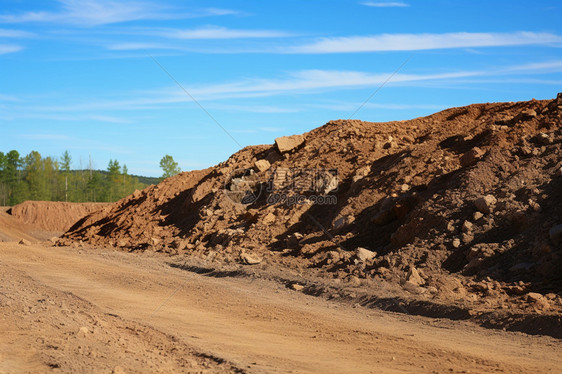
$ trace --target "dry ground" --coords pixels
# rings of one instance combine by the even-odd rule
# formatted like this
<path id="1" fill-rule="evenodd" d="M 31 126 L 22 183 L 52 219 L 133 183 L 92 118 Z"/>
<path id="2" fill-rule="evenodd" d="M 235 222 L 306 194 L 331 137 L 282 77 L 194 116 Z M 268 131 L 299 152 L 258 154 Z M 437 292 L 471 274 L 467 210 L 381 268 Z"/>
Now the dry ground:
<path id="1" fill-rule="evenodd" d="M 172 266 L 169 257 L 149 252 L 133 254 L 98 248 L 94 249 L 0 243 L 0 373 L 73 372 L 109 373 L 114 372 L 195 372 L 302 373 L 307 372 L 370 373 L 441 373 L 446 372 L 469 373 L 557 373 L 562 366 L 562 343 L 554 338 L 483 329 L 467 322 L 458 322 L 403 315 L 356 307 L 303 294 L 272 281 L 219 274 L 208 276 Z"/>

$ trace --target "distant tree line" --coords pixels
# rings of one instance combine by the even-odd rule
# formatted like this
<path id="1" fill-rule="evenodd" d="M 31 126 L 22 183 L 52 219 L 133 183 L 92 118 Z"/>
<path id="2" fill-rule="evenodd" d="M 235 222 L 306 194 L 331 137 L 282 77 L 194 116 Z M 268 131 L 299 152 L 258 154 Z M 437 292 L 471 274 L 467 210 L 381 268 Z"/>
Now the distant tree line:
<path id="1" fill-rule="evenodd" d="M 71 156 L 67 150 L 59 159 L 51 157 L 42 157 L 39 152 L 33 151 L 27 155 L 21 157 L 18 151 L 12 150 L 5 154 L 0 151 L 0 205 L 4 206 L 17 204 L 27 200 L 63 201 L 76 202 L 113 202 L 132 193 L 137 189 L 143 189 L 149 184 L 139 182 L 139 177 L 130 175 L 126 165 L 121 166 L 117 160 L 110 160 L 106 171 L 93 170 L 91 160 L 88 168 L 80 170 L 71 170 Z M 143 181 L 155 183 L 159 179 L 143 177 Z"/>

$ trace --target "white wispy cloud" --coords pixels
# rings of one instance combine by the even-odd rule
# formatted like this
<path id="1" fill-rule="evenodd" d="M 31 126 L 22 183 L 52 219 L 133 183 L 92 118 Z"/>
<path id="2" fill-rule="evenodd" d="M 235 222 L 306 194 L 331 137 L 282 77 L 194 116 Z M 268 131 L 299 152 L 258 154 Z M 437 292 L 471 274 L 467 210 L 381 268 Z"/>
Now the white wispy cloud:
<path id="1" fill-rule="evenodd" d="M 84 120 L 89 120 L 99 122 L 109 123 L 120 124 L 128 124 L 133 122 L 129 119 L 119 117 L 103 115 L 86 115 L 88 116 L 84 116 Z"/>
<path id="2" fill-rule="evenodd" d="M 166 49 L 170 50 L 171 49 L 181 49 L 180 47 L 167 44 L 157 43 L 135 42 L 125 42 L 123 43 L 117 43 L 108 45 L 107 48 L 108 50 L 121 51 L 144 50 Z"/>
<path id="3" fill-rule="evenodd" d="M 207 108 L 214 110 L 241 111 L 264 113 L 281 113 L 305 110 L 307 105 L 287 108 L 264 105 L 248 105 L 223 103 L 219 100 L 269 97 L 279 95 L 304 95 L 352 89 L 372 88 L 380 86 L 389 76 L 391 72 L 377 73 L 354 71 L 328 70 L 303 70 L 287 73 L 279 78 L 253 78 L 223 83 L 193 86 L 183 84 L 187 91 Z M 57 105 L 34 105 L 28 102 L 24 107 L 15 102 L 6 109 L 6 114 L 19 117 L 30 116 L 66 120 L 88 120 L 113 123 L 127 123 L 125 119 L 119 117 L 107 116 L 103 114 L 118 111 L 135 110 L 139 111 L 169 109 L 170 105 L 195 105 L 190 98 L 176 86 L 171 85 L 160 89 L 122 93 L 122 99 L 76 102 L 70 100 L 66 103 Z M 508 83 L 532 81 L 538 84 L 556 84 L 559 80 L 538 80 L 532 76 L 548 74 L 553 71 L 562 71 L 562 60 L 558 60 L 492 68 L 487 70 L 472 70 L 427 74 L 395 74 L 387 85 L 390 86 L 449 85 L 453 88 L 459 88 L 460 83 L 469 87 L 484 82 Z M 404 109 L 434 109 L 430 106 L 422 105 L 416 107 L 411 104 L 371 104 L 374 108 L 399 110 Z M 355 103 L 346 104 L 340 103 L 342 111 L 354 107 Z"/>
<path id="4" fill-rule="evenodd" d="M 217 98 L 243 97 L 244 95 L 257 96 L 267 96 L 286 93 L 306 93 L 317 92 L 332 89 L 366 87 L 381 85 L 388 77 L 389 73 L 380 74 L 355 71 L 327 70 L 304 70 L 289 73 L 286 77 L 278 79 L 251 79 L 230 83 L 192 88 L 190 92 L 203 100 Z M 427 80 L 434 80 L 469 77 L 480 74 L 478 72 L 464 71 L 459 72 L 432 74 L 395 74 L 391 82 L 409 82 Z"/>
<path id="5" fill-rule="evenodd" d="M 220 8 L 207 8 L 200 12 L 198 16 L 216 16 L 235 15 L 239 15 L 242 13 L 236 10 Z"/>
<path id="6" fill-rule="evenodd" d="M 294 36 L 294 35 L 283 31 L 265 30 L 235 29 L 230 29 L 225 27 L 215 26 L 208 26 L 203 28 L 180 30 L 170 30 L 159 32 L 160 36 L 177 39 L 231 39 L 254 38 L 272 38 Z"/>
<path id="7" fill-rule="evenodd" d="M 113 43 L 108 45 L 106 49 L 118 51 L 145 50 L 165 49 L 170 50 L 188 50 L 185 44 L 181 44 L 181 40 L 217 40 L 240 39 L 276 38 L 292 37 L 296 35 L 285 31 L 269 30 L 233 29 L 217 26 L 206 26 L 206 27 L 191 29 L 175 29 L 147 28 L 135 30 L 135 35 L 145 35 L 155 41 L 129 42 Z"/>
<path id="8" fill-rule="evenodd" d="M 358 36 L 323 38 L 318 41 L 300 46 L 291 47 L 279 52 L 316 54 L 325 53 L 346 53 L 388 51 L 406 51 L 463 48 L 533 45 L 557 44 L 562 43 L 562 36 L 550 33 L 543 33 L 522 31 L 509 33 L 470 33 L 466 32 L 435 34 L 384 34 L 368 36 Z"/>
<path id="9" fill-rule="evenodd" d="M 265 132 L 280 132 L 285 130 L 285 128 L 279 127 L 259 127 L 259 130 Z"/>
<path id="10" fill-rule="evenodd" d="M 26 31 L 9 29 L 0 29 L 0 37 L 5 38 L 26 38 L 33 37 L 35 34 Z"/>
<path id="11" fill-rule="evenodd" d="M 5 54 L 18 52 L 24 49 L 22 46 L 16 45 L 4 45 L 0 44 L 0 55 Z"/>
<path id="12" fill-rule="evenodd" d="M 241 112 L 264 113 L 294 113 L 300 111 L 295 108 L 286 108 L 277 106 L 265 105 L 246 105 L 238 104 L 240 105 L 232 104 L 208 104 L 206 108 L 217 110 L 230 111 Z"/>
<path id="13" fill-rule="evenodd" d="M 88 121 L 100 123 L 121 124 L 129 124 L 133 122 L 129 119 L 120 117 L 105 115 L 83 113 L 77 114 L 67 114 L 74 111 L 66 110 L 61 110 L 63 107 L 56 108 L 51 111 L 46 111 L 44 107 L 37 107 L 29 106 L 25 108 L 16 108 L 10 112 L 11 116 L 4 118 L 5 120 L 26 119 L 38 119 L 58 121 L 81 122 Z M 73 112 L 79 112 L 83 110 L 77 110 Z"/>
<path id="14" fill-rule="evenodd" d="M 0 94 L 0 101 L 17 102 L 21 100 L 17 97 L 12 95 Z"/>
<path id="15" fill-rule="evenodd" d="M 558 72 L 562 72 L 562 60 L 556 60 L 552 61 L 549 61 L 536 63 L 532 63 L 513 66 L 505 68 L 506 72 L 537 72 L 541 73 Z"/>
<path id="16" fill-rule="evenodd" d="M 368 103 L 364 104 L 360 102 L 356 102 L 332 101 L 332 102 L 316 104 L 307 104 L 306 107 L 315 109 L 319 109 L 337 111 L 352 111 L 361 106 L 365 108 L 391 110 L 409 110 L 413 109 L 434 110 L 439 110 L 449 107 L 446 105 L 420 104 L 386 103 Z"/>
<path id="17" fill-rule="evenodd" d="M 410 5 L 409 4 L 402 2 L 362 2 L 361 4 L 366 6 L 373 7 L 407 7 Z"/>
<path id="18" fill-rule="evenodd" d="M 235 10 L 212 8 L 198 10 L 187 13 L 163 6 L 155 2 L 143 1 L 126 1 L 128 2 L 109 0 L 57 0 L 61 8 L 57 11 L 35 11 L 16 14 L 0 14 L 0 23 L 28 23 L 32 22 L 69 24 L 81 26 L 91 26 L 141 20 L 156 20 L 179 19 L 236 14 Z"/>

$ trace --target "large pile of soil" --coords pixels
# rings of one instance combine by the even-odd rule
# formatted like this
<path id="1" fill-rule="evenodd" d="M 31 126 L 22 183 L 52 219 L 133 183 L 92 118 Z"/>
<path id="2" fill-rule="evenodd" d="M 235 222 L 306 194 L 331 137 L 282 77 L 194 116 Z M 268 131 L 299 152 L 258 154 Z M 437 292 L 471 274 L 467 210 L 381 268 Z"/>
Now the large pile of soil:
<path id="1" fill-rule="evenodd" d="M 214 258 L 225 263 L 239 263 L 290 269 L 317 274 L 343 282 L 368 285 L 373 281 L 388 282 L 399 286 L 414 298 L 466 306 L 471 310 L 503 310 L 560 316 L 562 309 L 561 257 L 562 253 L 562 93 L 555 100 L 478 104 L 446 110 L 426 117 L 401 122 L 373 123 L 351 120 L 333 121 L 302 135 L 280 140 L 276 144 L 246 147 L 221 164 L 205 170 L 183 173 L 123 199 L 111 207 L 82 219 L 64 235 L 61 244 L 81 241 L 94 245 L 110 245 L 132 250 L 146 249 Z"/>
<path id="2" fill-rule="evenodd" d="M 107 203 L 73 203 L 61 202 L 39 201 L 27 201 L 14 206 L 8 210 L 11 215 L 28 224 L 31 224 L 40 229 L 53 232 L 65 232 L 75 223 L 81 218 L 105 207 L 111 206 Z"/>
<path id="3" fill-rule="evenodd" d="M 37 236 L 34 233 L 38 231 L 36 227 L 25 223 L 5 212 L 10 208 L 8 207 L 0 207 L 0 242 L 20 241 L 20 240 L 24 239 L 30 242 L 32 241 L 43 240 L 47 238 Z"/>

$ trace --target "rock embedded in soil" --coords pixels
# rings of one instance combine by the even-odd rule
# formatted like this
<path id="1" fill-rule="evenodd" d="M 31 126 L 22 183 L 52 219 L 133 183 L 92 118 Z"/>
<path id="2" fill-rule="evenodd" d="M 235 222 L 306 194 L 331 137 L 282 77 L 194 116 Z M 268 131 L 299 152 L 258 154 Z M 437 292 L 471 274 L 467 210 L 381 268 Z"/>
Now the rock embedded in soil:
<path id="1" fill-rule="evenodd" d="M 333 226 L 336 230 L 343 228 L 349 225 L 355 221 L 355 217 L 351 216 L 346 216 L 340 217 L 334 221 Z"/>
<path id="2" fill-rule="evenodd" d="M 371 260 L 377 256 L 376 252 L 368 250 L 368 249 L 360 247 L 358 247 L 355 254 L 358 260 L 362 262 L 367 262 Z"/>
<path id="3" fill-rule="evenodd" d="M 262 172 L 268 170 L 271 166 L 270 162 L 266 160 L 262 159 L 255 162 L 254 165 L 255 169 L 259 172 Z"/>
<path id="4" fill-rule="evenodd" d="M 529 292 L 528 294 L 527 292 L 527 299 L 532 302 L 539 302 L 543 300 L 543 295 L 542 295 L 538 293 L 533 292 Z"/>
<path id="5" fill-rule="evenodd" d="M 489 194 L 489 195 L 484 196 L 479 198 L 474 201 L 475 208 L 482 213 L 487 214 L 488 214 L 492 212 L 497 201 L 497 200 L 494 196 Z"/>
<path id="6" fill-rule="evenodd" d="M 534 118 L 537 117 L 537 114 L 535 110 L 531 109 L 524 109 L 513 119 L 516 121 L 526 121 Z"/>
<path id="7" fill-rule="evenodd" d="M 304 288 L 304 286 L 297 283 L 293 283 L 292 285 L 291 283 L 291 288 L 296 291 L 302 291 Z"/>
<path id="8" fill-rule="evenodd" d="M 418 271 L 414 266 L 410 266 L 406 277 L 406 281 L 411 283 L 417 286 L 419 286 L 425 283 L 424 279 L 421 277 Z"/>
<path id="9" fill-rule="evenodd" d="M 484 156 L 485 152 L 479 148 L 475 147 L 470 150 L 462 155 L 460 159 L 460 163 L 462 167 L 466 167 L 474 165 L 476 163 Z"/>
<path id="10" fill-rule="evenodd" d="M 465 233 L 467 233 L 471 232 L 474 226 L 470 221 L 464 221 L 462 228 L 462 231 Z"/>
<path id="11" fill-rule="evenodd" d="M 276 220 L 276 215 L 271 212 L 264 217 L 262 221 L 264 225 L 269 225 L 273 224 Z"/>
<path id="12" fill-rule="evenodd" d="M 287 246 L 290 248 L 296 248 L 300 245 L 300 241 L 302 240 L 304 236 L 300 233 L 299 232 L 295 232 L 287 237 Z"/>
<path id="13" fill-rule="evenodd" d="M 476 221 L 480 220 L 483 216 L 483 213 L 479 212 L 481 211 L 477 211 L 473 213 L 473 220 Z"/>
<path id="14" fill-rule="evenodd" d="M 242 253 L 240 256 L 241 259 L 244 264 L 249 265 L 256 265 L 261 263 L 262 259 L 249 255 L 245 253 Z"/>
<path id="15" fill-rule="evenodd" d="M 552 140 L 548 134 L 544 133 L 541 133 L 536 136 L 536 141 L 541 144 L 546 145 L 551 144 L 552 142 Z"/>
<path id="16" fill-rule="evenodd" d="M 461 245 L 461 240 L 457 238 L 454 238 L 452 242 L 452 246 L 455 248 L 459 248 Z"/>

